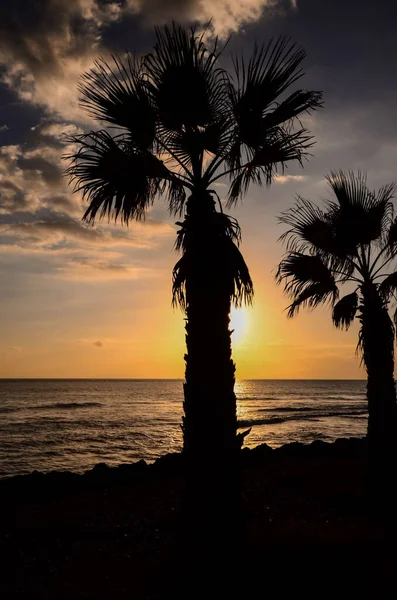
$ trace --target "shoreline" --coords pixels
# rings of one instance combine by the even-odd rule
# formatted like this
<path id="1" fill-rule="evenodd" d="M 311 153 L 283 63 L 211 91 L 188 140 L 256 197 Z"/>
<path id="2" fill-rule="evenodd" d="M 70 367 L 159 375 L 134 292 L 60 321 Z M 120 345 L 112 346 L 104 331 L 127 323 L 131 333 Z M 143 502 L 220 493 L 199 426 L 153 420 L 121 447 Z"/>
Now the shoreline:
<path id="1" fill-rule="evenodd" d="M 150 463 L 142 459 L 132 463 L 122 463 L 116 466 L 110 466 L 103 462 L 98 463 L 92 468 L 81 473 L 77 473 L 69 470 L 34 471 L 27 473 L 7 476 L 0 478 L 0 493 L 6 493 L 8 489 L 26 487 L 47 488 L 53 485 L 58 487 L 64 484 L 70 487 L 83 489 L 91 485 L 106 484 L 130 484 L 138 483 L 151 477 L 162 476 L 177 476 L 181 475 L 182 459 L 182 453 L 167 453 Z M 243 447 L 240 453 L 242 470 L 259 466 L 282 459 L 312 458 L 363 457 L 366 449 L 366 437 L 350 437 L 348 438 L 339 438 L 331 442 L 316 440 L 308 444 L 300 442 L 293 442 L 274 448 L 264 443 L 252 448 Z"/>
<path id="2" fill-rule="evenodd" d="M 193 598 L 195 594 L 178 596 L 175 588 L 182 583 L 185 557 L 180 545 L 181 499 L 183 486 L 180 454 L 163 455 L 149 467 L 144 461 L 112 468 L 101 464 L 81 475 L 65 472 L 14 476 L 0 481 L 0 546 L 4 576 L 0 582 L 0 595 L 8 600 L 39 598 L 43 600 L 89 599 L 94 600 L 159 600 L 165 598 Z M 311 590 L 315 597 L 332 597 L 367 597 L 373 579 L 373 592 L 379 597 L 391 587 L 397 553 L 394 542 L 397 519 L 369 518 L 365 496 L 366 438 L 342 438 L 334 442 L 293 443 L 273 449 L 265 444 L 241 451 L 243 503 L 245 535 L 239 571 L 235 581 L 247 593 L 271 593 L 282 598 L 292 595 L 310 597 L 306 575 L 310 573 Z"/>

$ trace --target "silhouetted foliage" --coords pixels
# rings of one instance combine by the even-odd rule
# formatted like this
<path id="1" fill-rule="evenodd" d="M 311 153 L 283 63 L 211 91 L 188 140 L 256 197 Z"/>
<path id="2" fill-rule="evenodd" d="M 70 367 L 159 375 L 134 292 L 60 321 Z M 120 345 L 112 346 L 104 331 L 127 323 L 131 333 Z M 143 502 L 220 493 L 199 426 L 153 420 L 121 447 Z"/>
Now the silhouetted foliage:
<path id="1" fill-rule="evenodd" d="M 242 234 L 236 220 L 223 213 L 221 202 L 212 186 L 221 178 L 229 178 L 228 206 L 232 205 L 245 194 L 250 183 L 267 184 L 293 160 L 301 164 L 314 142 L 298 117 L 321 106 L 321 92 L 299 90 L 280 98 L 304 74 L 300 66 L 306 53 L 284 37 L 256 47 L 247 64 L 243 57 L 235 57 L 231 72 L 223 68 L 221 59 L 223 50 L 216 39 L 207 43 L 205 33 L 175 25 L 156 30 L 156 43 L 152 52 L 144 56 L 114 56 L 110 64 L 100 59 L 93 70 L 84 75 L 80 88 L 82 106 L 97 120 L 114 129 L 95 131 L 73 138 L 78 147 L 67 173 L 89 203 L 84 219 L 90 222 L 105 216 L 127 222 L 142 218 L 158 195 L 167 201 L 171 214 L 180 216 L 176 247 L 183 254 L 173 271 L 173 301 L 186 311 L 186 374 L 183 428 L 185 454 L 192 489 L 191 500 L 203 516 L 201 526 L 206 520 L 204 506 L 210 506 L 217 521 L 226 523 L 238 488 L 233 474 L 242 437 L 237 438 L 236 400 L 234 392 L 234 364 L 231 358 L 229 319 L 231 301 L 237 306 L 252 300 L 253 288 L 248 269 L 238 247 Z M 224 534 L 218 527 L 219 537 L 213 541 L 214 554 Z M 213 491 L 208 502 L 208 489 Z"/>
<path id="2" fill-rule="evenodd" d="M 276 276 L 278 282 L 283 283 L 285 292 L 293 300 L 288 309 L 289 317 L 294 316 L 303 305 L 312 308 L 327 301 L 333 306 L 332 319 L 336 327 L 348 329 L 356 317 L 360 321 L 359 339 L 357 348 L 361 353 L 368 377 L 367 391 L 369 412 L 368 427 L 369 446 L 375 471 L 381 476 L 390 459 L 394 460 L 397 429 L 397 412 L 394 378 L 394 344 L 395 326 L 387 310 L 396 309 L 397 295 L 397 244 L 397 219 L 394 215 L 392 199 L 395 189 L 394 185 L 387 185 L 374 192 L 368 188 L 364 174 L 339 171 L 330 174 L 327 179 L 335 198 L 326 202 L 325 211 L 310 201 L 298 197 L 296 204 L 280 216 L 280 221 L 290 228 L 280 237 L 287 245 L 287 253 L 279 265 Z M 345 284 L 355 290 L 339 299 L 339 288 Z"/>

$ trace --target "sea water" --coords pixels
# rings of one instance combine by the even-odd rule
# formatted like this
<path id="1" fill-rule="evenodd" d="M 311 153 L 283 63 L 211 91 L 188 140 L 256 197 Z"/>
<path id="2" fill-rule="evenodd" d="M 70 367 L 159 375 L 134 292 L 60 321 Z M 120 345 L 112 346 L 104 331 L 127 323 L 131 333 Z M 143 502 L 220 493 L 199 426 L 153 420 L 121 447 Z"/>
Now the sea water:
<path id="1" fill-rule="evenodd" d="M 151 462 L 164 453 L 181 451 L 182 442 L 181 420 L 183 411 L 183 382 L 179 380 L 84 380 L 2 379 L 0 383 L 0 477 L 34 471 L 69 470 L 81 473 L 102 461 L 112 466 L 144 459 Z M 317 439 L 332 441 L 339 437 L 360 437 L 365 435 L 367 423 L 365 392 L 366 382 L 350 380 L 241 380 L 236 383 L 239 425 L 241 430 L 251 428 L 251 432 L 245 439 L 245 445 L 251 447 L 265 442 L 273 448 L 294 441 L 308 443 Z"/>

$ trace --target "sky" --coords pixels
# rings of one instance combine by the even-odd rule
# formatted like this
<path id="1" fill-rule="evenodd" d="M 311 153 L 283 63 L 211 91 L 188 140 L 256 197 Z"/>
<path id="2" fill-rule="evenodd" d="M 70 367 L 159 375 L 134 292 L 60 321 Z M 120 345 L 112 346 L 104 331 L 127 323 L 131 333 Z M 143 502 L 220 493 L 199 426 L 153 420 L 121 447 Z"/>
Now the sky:
<path id="1" fill-rule="evenodd" d="M 284 310 L 288 302 L 274 282 L 274 271 L 284 251 L 277 241 L 283 230 L 276 217 L 292 203 L 297 194 L 318 202 L 329 196 L 323 176 L 338 168 L 366 171 L 371 188 L 397 179 L 397 79 L 395 59 L 397 52 L 397 6 L 393 0 L 198 0 L 0 0 L 0 377 L 26 377 L 181 378 L 184 371 L 184 315 L 171 306 L 171 271 L 178 257 L 173 248 L 177 227 L 160 198 L 144 223 L 131 223 L 129 227 L 104 223 L 90 227 L 80 221 L 85 207 L 80 194 L 74 194 L 63 173 L 67 148 L 63 137 L 97 127 L 78 106 L 77 84 L 82 73 L 93 66 L 94 59 L 127 49 L 137 53 L 149 51 L 153 41 L 153 27 L 176 19 L 204 24 L 211 20 L 211 33 L 225 39 L 232 34 L 226 53 L 249 52 L 254 44 L 284 33 L 306 49 L 305 76 L 299 87 L 324 91 L 324 108 L 305 120 L 316 140 L 311 160 L 301 168 L 293 165 L 268 188 L 251 188 L 243 203 L 232 210 L 243 230 L 242 250 L 255 284 L 254 306 L 232 314 L 234 353 L 238 378 L 363 378 L 365 374 L 356 355 L 357 324 L 346 333 L 333 328 L 328 307 L 302 312 L 291 321 Z M 225 197 L 227 186 L 221 182 L 217 190 Z"/>

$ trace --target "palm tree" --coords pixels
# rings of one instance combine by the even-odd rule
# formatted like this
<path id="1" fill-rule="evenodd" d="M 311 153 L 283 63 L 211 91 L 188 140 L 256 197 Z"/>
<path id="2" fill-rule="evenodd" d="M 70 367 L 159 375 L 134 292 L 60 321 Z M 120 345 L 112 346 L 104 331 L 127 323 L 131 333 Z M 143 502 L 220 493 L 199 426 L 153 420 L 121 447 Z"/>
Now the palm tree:
<path id="1" fill-rule="evenodd" d="M 371 471 L 372 485 L 384 487 L 390 479 L 386 472 L 394 460 L 397 430 L 397 411 L 394 375 L 394 340 L 396 316 L 394 312 L 394 324 L 388 310 L 397 299 L 397 219 L 394 215 L 392 199 L 395 189 L 394 185 L 386 185 L 377 191 L 370 191 L 364 174 L 340 171 L 332 173 L 326 178 L 336 199 L 325 202 L 325 211 L 309 200 L 298 197 L 296 204 L 281 215 L 280 220 L 290 228 L 281 236 L 287 247 L 287 253 L 279 265 L 276 276 L 279 283 L 283 282 L 285 291 L 292 301 L 288 309 L 288 316 L 293 317 L 303 305 L 312 308 L 323 303 L 330 303 L 332 307 L 332 320 L 336 327 L 347 330 L 357 317 L 360 323 L 357 348 L 361 353 L 367 374 L 368 424 L 367 434 Z M 339 300 L 339 287 L 345 284 L 351 287 L 350 291 Z"/>
<path id="2" fill-rule="evenodd" d="M 276 174 L 292 161 L 302 163 L 313 141 L 298 116 L 320 106 L 320 92 L 297 90 L 280 101 L 280 96 L 303 75 L 301 65 L 305 52 L 283 38 L 255 48 L 247 64 L 241 56 L 234 60 L 232 73 L 222 68 L 217 40 L 206 46 L 203 35 L 175 24 L 171 28 L 156 29 L 156 43 L 152 52 L 144 56 L 114 56 L 112 65 L 99 59 L 95 68 L 84 75 L 80 88 L 82 105 L 93 118 L 114 128 L 93 131 L 73 139 L 77 148 L 67 172 L 89 203 L 83 218 L 92 224 L 98 216 L 119 219 L 125 223 L 143 218 L 158 195 L 166 199 L 171 214 L 180 217 L 176 248 L 183 253 L 173 272 L 173 302 L 186 312 L 186 380 L 184 386 L 183 451 L 190 476 L 191 498 L 202 510 L 209 492 L 214 512 L 228 513 L 225 494 L 235 489 L 234 471 L 238 454 L 237 430 L 234 364 L 232 360 L 229 321 L 231 302 L 237 307 L 252 300 L 253 287 L 249 271 L 238 248 L 242 234 L 236 220 L 224 213 L 214 186 L 223 176 L 229 179 L 228 206 L 234 205 L 247 191 L 250 183 L 269 185 Z"/>

